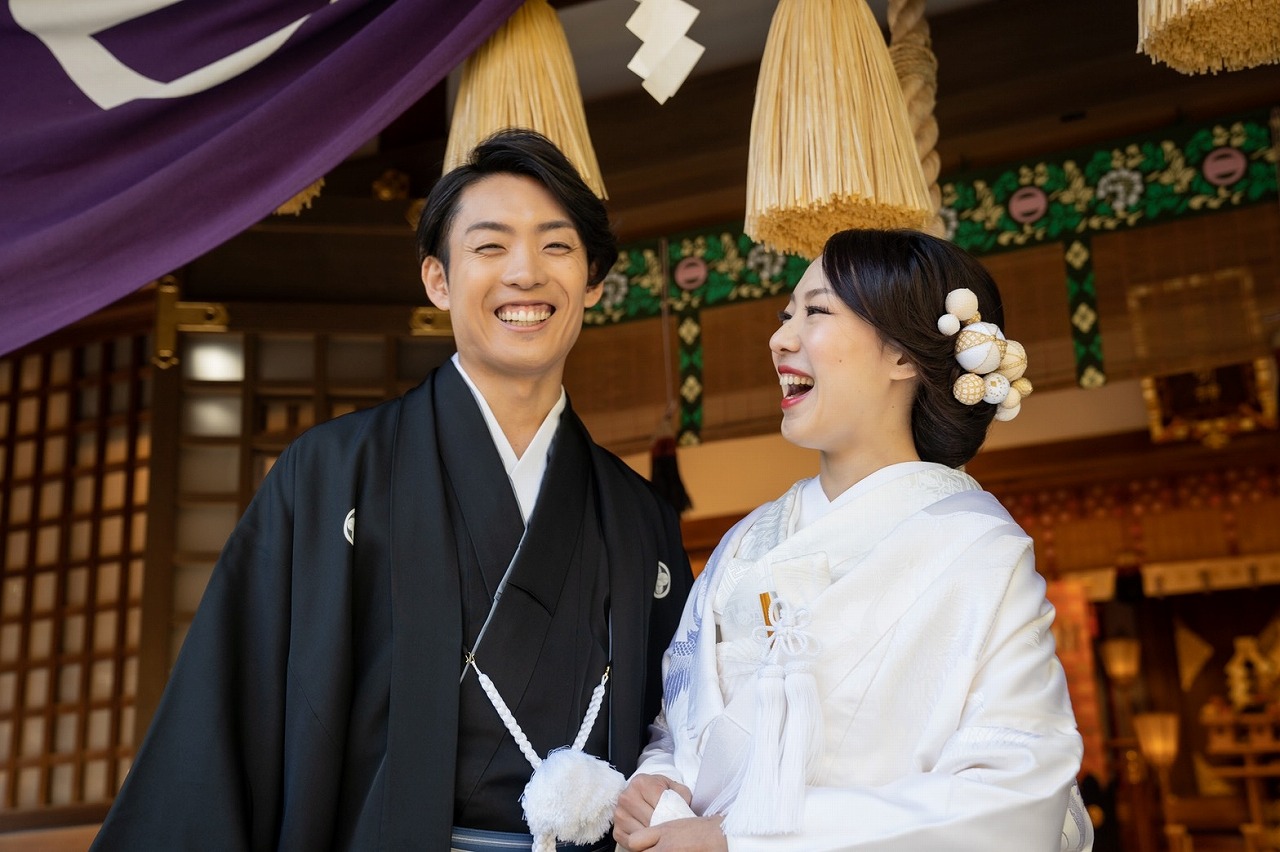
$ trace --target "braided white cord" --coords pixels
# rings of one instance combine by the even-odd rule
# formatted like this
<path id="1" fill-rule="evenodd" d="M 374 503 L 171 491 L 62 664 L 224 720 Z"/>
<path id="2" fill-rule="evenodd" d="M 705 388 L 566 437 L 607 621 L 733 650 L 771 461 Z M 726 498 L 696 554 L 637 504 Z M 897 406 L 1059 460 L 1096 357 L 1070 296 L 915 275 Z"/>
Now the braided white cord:
<path id="1" fill-rule="evenodd" d="M 536 771 L 541 765 L 542 761 L 533 749 L 526 736 L 489 677 L 480 671 L 474 660 L 474 655 L 468 655 L 466 662 L 476 673 L 479 684 L 528 762 Z M 611 669 L 607 666 L 600 682 L 593 691 L 589 705 L 572 748 L 578 751 L 582 751 L 595 722 L 602 704 L 605 689 Z"/>
<path id="2" fill-rule="evenodd" d="M 486 694 L 509 732 L 527 760 L 536 771 L 541 765 L 542 761 L 533 749 L 527 738 L 489 677 L 479 670 L 472 657 L 466 661 L 476 672 L 479 684 Z"/>
<path id="3" fill-rule="evenodd" d="M 592 729 L 601 706 L 605 689 L 609 678 L 611 668 L 607 666 L 599 684 L 594 688 L 590 702 L 582 723 L 572 746 L 574 750 L 580 751 L 584 749 L 587 739 Z"/>

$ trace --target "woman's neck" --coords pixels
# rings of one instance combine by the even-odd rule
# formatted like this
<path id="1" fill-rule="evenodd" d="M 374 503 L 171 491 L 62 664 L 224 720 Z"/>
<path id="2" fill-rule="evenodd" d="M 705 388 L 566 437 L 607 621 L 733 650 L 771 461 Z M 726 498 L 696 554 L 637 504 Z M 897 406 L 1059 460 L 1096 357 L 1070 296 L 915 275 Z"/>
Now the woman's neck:
<path id="1" fill-rule="evenodd" d="M 832 500 L 868 476 L 889 465 L 920 460 L 912 443 L 909 447 L 880 447 L 873 451 L 850 452 L 842 454 L 822 452 L 820 458 L 819 482 L 828 500 Z"/>

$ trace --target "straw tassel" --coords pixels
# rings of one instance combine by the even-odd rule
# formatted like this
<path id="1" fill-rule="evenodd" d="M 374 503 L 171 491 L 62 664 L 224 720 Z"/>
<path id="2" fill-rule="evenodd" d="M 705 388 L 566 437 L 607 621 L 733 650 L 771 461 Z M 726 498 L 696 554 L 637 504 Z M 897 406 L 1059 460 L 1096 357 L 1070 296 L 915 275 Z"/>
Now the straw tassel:
<path id="1" fill-rule="evenodd" d="M 1236 70 L 1280 62 L 1280 3 L 1275 0 L 1139 0 L 1139 34 L 1138 51 L 1185 74 Z"/>
<path id="2" fill-rule="evenodd" d="M 528 0 L 464 63 L 444 161 L 445 173 L 463 163 L 474 146 L 497 131 L 509 128 L 527 128 L 544 134 L 561 149 L 597 197 L 608 198 L 587 128 L 580 88 L 567 40 L 555 10 L 544 0 Z"/>
<path id="3" fill-rule="evenodd" d="M 745 229 L 752 238 L 778 250 L 816 257 L 829 234 L 850 227 L 921 228 L 934 214 L 909 122 L 901 88 L 879 27 L 864 0 L 781 0 L 774 14 L 757 84 L 749 152 Z"/>

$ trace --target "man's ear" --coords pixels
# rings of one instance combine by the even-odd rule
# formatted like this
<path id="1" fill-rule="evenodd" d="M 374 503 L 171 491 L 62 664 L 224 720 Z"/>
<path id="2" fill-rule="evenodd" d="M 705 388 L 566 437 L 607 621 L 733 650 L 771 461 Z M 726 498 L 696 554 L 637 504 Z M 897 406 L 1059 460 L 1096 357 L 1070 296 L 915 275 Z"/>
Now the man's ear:
<path id="1" fill-rule="evenodd" d="M 584 301 L 584 307 L 588 309 L 592 308 L 599 302 L 603 295 L 603 282 L 599 281 L 593 284 L 588 284 L 585 292 Z"/>
<path id="2" fill-rule="evenodd" d="M 421 269 L 421 276 L 426 294 L 431 302 L 438 308 L 442 310 L 449 310 L 449 300 L 448 285 L 445 267 L 439 259 L 433 256 L 428 256 L 423 262 Z"/>

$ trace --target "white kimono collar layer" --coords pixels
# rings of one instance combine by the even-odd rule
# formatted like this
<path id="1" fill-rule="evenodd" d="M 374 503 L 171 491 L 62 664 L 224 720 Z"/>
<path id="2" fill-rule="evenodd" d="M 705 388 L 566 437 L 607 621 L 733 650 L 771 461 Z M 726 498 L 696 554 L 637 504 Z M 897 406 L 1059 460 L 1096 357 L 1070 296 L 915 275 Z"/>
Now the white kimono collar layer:
<path id="1" fill-rule="evenodd" d="M 525 523 L 531 518 L 548 464 L 550 447 L 567 403 L 567 396 L 562 386 L 559 398 L 547 415 L 523 454 L 518 457 L 497 420 L 487 400 L 462 366 L 456 352 L 450 360 L 472 393 L 488 428 L 491 439 L 508 475 Z"/>
<path id="2" fill-rule="evenodd" d="M 764 507 L 763 513 L 746 529 L 738 542 L 722 555 L 729 564 L 727 577 L 720 582 L 717 597 L 727 596 L 742 573 L 740 562 L 766 560 L 773 564 L 787 560 L 802 559 L 812 564 L 819 573 L 829 572 L 829 566 L 846 566 L 855 562 L 882 541 L 900 522 L 942 498 L 968 491 L 981 491 L 981 486 L 968 474 L 937 464 L 922 462 L 909 462 L 883 468 L 856 484 L 833 500 L 831 511 L 800 529 L 799 497 L 808 480 L 796 483 L 781 499 Z M 827 574 L 828 582 L 842 576 L 837 568 L 837 575 Z M 857 526 L 850 524 L 850 517 L 857 517 Z"/>

